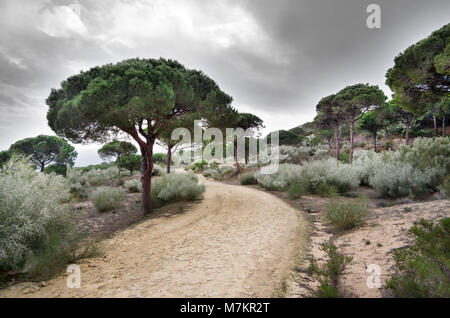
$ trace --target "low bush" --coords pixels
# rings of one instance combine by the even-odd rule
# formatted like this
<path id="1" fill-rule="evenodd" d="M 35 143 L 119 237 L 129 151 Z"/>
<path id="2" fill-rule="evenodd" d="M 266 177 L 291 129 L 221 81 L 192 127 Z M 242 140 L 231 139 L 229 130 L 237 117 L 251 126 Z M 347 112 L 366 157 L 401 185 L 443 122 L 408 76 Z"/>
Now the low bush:
<path id="1" fill-rule="evenodd" d="M 208 169 L 203 172 L 203 176 L 212 178 L 217 181 L 221 180 L 222 178 L 222 177 L 217 169 L 213 169 L 211 168 L 209 169 Z"/>
<path id="2" fill-rule="evenodd" d="M 444 218 L 435 225 L 422 219 L 410 229 L 410 233 L 414 236 L 415 240 L 411 246 L 393 250 L 393 257 L 395 262 L 394 269 L 395 273 L 391 278 L 387 280 L 384 287 L 390 290 L 395 297 L 408 297 L 419 298 L 428 297 L 435 297 L 450 298 L 450 218 Z"/>
<path id="3" fill-rule="evenodd" d="M 197 172 L 200 172 L 207 168 L 208 167 L 208 163 L 204 160 L 197 162 L 194 163 L 195 168 L 193 169 Z"/>
<path id="4" fill-rule="evenodd" d="M 99 187 L 94 189 L 89 196 L 89 198 L 95 207 L 99 212 L 104 212 L 112 210 L 118 207 L 126 197 L 125 193 L 122 189 L 110 187 Z"/>
<path id="5" fill-rule="evenodd" d="M 264 174 L 260 171 L 256 172 L 254 176 L 255 176 L 259 185 L 268 190 L 272 190 L 283 191 L 287 190 L 290 184 L 300 177 L 302 169 L 300 166 L 291 164 L 280 164 L 277 172 L 270 174 Z"/>
<path id="6" fill-rule="evenodd" d="M 253 172 L 246 172 L 241 174 L 238 176 L 241 185 L 250 185 L 257 184 L 257 181 L 255 177 L 255 173 Z"/>
<path id="7" fill-rule="evenodd" d="M 165 174 L 166 174 L 166 169 L 156 164 L 153 165 L 152 176 L 161 176 Z"/>
<path id="8" fill-rule="evenodd" d="M 109 168 L 107 169 L 101 170 L 97 169 L 95 170 L 91 170 L 85 173 L 85 175 L 87 179 L 87 181 L 90 185 L 95 187 L 105 185 L 109 182 L 117 178 L 118 176 L 118 170 L 115 168 Z"/>
<path id="9" fill-rule="evenodd" d="M 221 175 L 224 176 L 228 174 L 233 173 L 235 171 L 233 167 L 228 165 L 223 165 L 219 167 L 218 170 Z"/>
<path id="10" fill-rule="evenodd" d="M 352 229 L 364 223 L 365 219 L 367 215 L 367 204 L 365 199 L 361 198 L 360 199 L 348 201 L 339 201 L 331 202 L 327 205 L 326 210 L 326 218 L 336 229 L 340 231 L 344 231 Z"/>
<path id="11" fill-rule="evenodd" d="M 84 237 L 85 237 L 76 213 L 71 208 L 69 202 L 71 198 L 69 184 L 66 179 L 61 176 L 43 174 L 37 172 L 30 166 L 27 158 L 14 156 L 4 167 L 0 175 L 0 275 L 9 272 L 21 272 L 36 278 L 44 278 L 60 270 L 61 266 L 76 259 L 79 255 L 77 252 Z"/>
<path id="12" fill-rule="evenodd" d="M 320 249 L 327 254 L 327 259 L 325 263 L 321 265 L 319 265 L 316 259 L 312 256 L 310 260 L 310 264 L 307 271 L 319 281 L 320 285 L 315 293 L 315 297 L 326 298 L 336 298 L 340 297 L 338 290 L 339 282 L 344 273 L 346 268 L 352 261 L 352 257 L 341 254 L 337 251 L 337 247 L 333 244 L 326 244 L 322 244 Z"/>
<path id="13" fill-rule="evenodd" d="M 445 178 L 443 182 L 439 188 L 441 195 L 442 193 L 443 198 L 450 199 L 450 176 L 446 178 Z"/>
<path id="14" fill-rule="evenodd" d="M 152 181 L 151 196 L 153 207 L 159 207 L 166 203 L 181 201 L 191 201 L 197 199 L 199 195 L 205 191 L 205 185 L 198 185 L 198 178 L 192 174 L 182 173 L 184 174 L 168 174 L 159 179 L 153 179 Z"/>
<path id="15" fill-rule="evenodd" d="M 308 193 L 308 185 L 304 182 L 302 182 L 302 179 L 298 179 L 300 180 L 294 180 L 289 186 L 287 192 L 290 199 L 296 199 L 307 193 Z"/>
<path id="16" fill-rule="evenodd" d="M 124 187 L 131 193 L 135 193 L 142 192 L 142 184 L 140 180 L 136 179 L 130 179 L 124 182 Z"/>

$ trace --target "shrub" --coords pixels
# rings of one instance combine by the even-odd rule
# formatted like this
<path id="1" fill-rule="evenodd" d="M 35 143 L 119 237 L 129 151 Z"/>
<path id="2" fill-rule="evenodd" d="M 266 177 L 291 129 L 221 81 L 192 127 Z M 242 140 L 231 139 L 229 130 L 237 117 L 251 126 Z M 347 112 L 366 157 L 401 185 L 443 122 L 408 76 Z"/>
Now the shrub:
<path id="1" fill-rule="evenodd" d="M 393 251 L 394 265 L 395 274 L 386 282 L 384 287 L 392 292 L 396 297 L 437 297 L 450 298 L 450 218 L 444 218 L 436 225 L 422 219 L 410 229 L 410 233 L 415 237 L 415 241 L 409 247 L 397 249 Z"/>
<path id="2" fill-rule="evenodd" d="M 443 197 L 447 199 L 450 199 L 450 176 L 446 178 L 445 178 L 442 184 L 439 188 L 440 191 Z"/>
<path id="3" fill-rule="evenodd" d="M 196 172 L 200 171 L 203 171 L 206 167 L 207 169 L 208 163 L 204 160 L 197 162 L 194 163 L 195 168 L 194 168 Z"/>
<path id="4" fill-rule="evenodd" d="M 152 172 L 152 176 L 161 176 L 165 174 L 166 174 L 166 172 L 165 168 L 162 167 L 156 164 L 154 164 Z"/>
<path id="5" fill-rule="evenodd" d="M 165 164 L 166 164 L 167 159 L 167 155 L 163 153 L 154 153 L 152 157 L 154 163 Z"/>
<path id="6" fill-rule="evenodd" d="M 61 264 L 74 260 L 77 251 L 84 235 L 77 218 L 77 214 L 72 211 L 68 203 L 71 197 L 67 180 L 60 176 L 38 173 L 30 167 L 26 158 L 14 156 L 11 160 L 3 166 L 3 170 L 0 174 L 0 273 L 11 271 L 17 272 L 22 271 L 34 277 L 45 278 L 45 276 L 59 270 Z M 43 260 L 52 266 L 41 267 Z"/>
<path id="7" fill-rule="evenodd" d="M 324 183 L 320 183 L 314 190 L 314 194 L 316 194 L 323 197 L 328 197 L 333 198 L 331 197 L 336 197 L 338 193 L 337 187 L 333 185 L 331 185 Z"/>
<path id="8" fill-rule="evenodd" d="M 151 198 L 155 207 L 158 207 L 166 203 L 178 201 L 189 201 L 194 200 L 205 191 L 205 185 L 198 185 L 198 179 L 195 175 L 182 173 L 184 174 L 166 174 L 161 178 L 152 180 Z"/>
<path id="9" fill-rule="evenodd" d="M 301 180 L 295 180 L 289 185 L 288 190 L 287 192 L 290 199 L 296 199 L 300 197 L 308 192 L 308 185 L 300 179 Z"/>
<path id="10" fill-rule="evenodd" d="M 218 170 L 214 169 L 208 169 L 203 172 L 203 176 L 208 177 L 210 177 L 217 181 L 222 179 L 222 177 L 219 172 Z"/>
<path id="11" fill-rule="evenodd" d="M 337 248 L 333 243 L 329 244 L 323 243 L 320 249 L 327 254 L 327 260 L 323 265 L 319 266 L 317 260 L 312 256 L 310 260 L 310 264 L 307 270 L 310 274 L 316 277 L 320 283 L 318 290 L 314 293 L 316 297 L 330 298 L 335 298 L 339 297 L 338 287 L 340 279 L 345 272 L 346 266 L 352 262 L 352 257 L 343 255 L 337 252 Z"/>
<path id="12" fill-rule="evenodd" d="M 382 196 L 393 197 L 393 198 L 398 197 L 407 196 L 411 194 L 417 194 L 426 193 L 431 180 L 428 174 L 426 174 L 408 164 L 389 162 L 385 162 L 383 167 L 374 171 L 373 175 L 369 177 L 369 184 L 379 192 Z"/>
<path id="13" fill-rule="evenodd" d="M 67 166 L 64 164 L 51 164 L 44 168 L 45 173 L 49 173 L 47 174 L 53 173 L 64 176 L 66 176 L 67 170 Z"/>
<path id="14" fill-rule="evenodd" d="M 285 191 L 293 181 L 294 182 L 298 177 L 299 179 L 302 169 L 300 166 L 291 164 L 280 164 L 277 172 L 272 174 L 264 174 L 259 171 L 255 173 L 254 177 L 256 178 L 259 185 L 268 190 L 272 190 Z"/>
<path id="15" fill-rule="evenodd" d="M 140 180 L 136 179 L 130 179 L 124 182 L 124 187 L 131 193 L 135 193 L 142 192 L 142 185 Z"/>
<path id="16" fill-rule="evenodd" d="M 218 170 L 221 175 L 224 176 L 226 175 L 234 172 L 234 168 L 231 166 L 227 165 L 223 165 L 219 167 Z"/>
<path id="17" fill-rule="evenodd" d="M 359 199 L 357 200 L 329 202 L 326 208 L 326 217 L 328 220 L 337 230 L 344 231 L 352 229 L 364 223 L 364 221 L 367 215 L 367 205 L 365 199 Z"/>
<path id="18" fill-rule="evenodd" d="M 118 207 L 125 198 L 126 196 L 125 192 L 121 189 L 110 187 L 98 187 L 91 192 L 89 198 L 99 212 L 104 212 L 112 210 Z"/>
<path id="19" fill-rule="evenodd" d="M 116 168 L 110 168 L 102 170 L 97 169 L 95 170 L 91 170 L 85 173 L 87 180 L 88 183 L 93 186 L 99 186 L 107 184 L 109 181 L 113 180 L 118 177 L 118 172 Z"/>
<path id="20" fill-rule="evenodd" d="M 248 185 L 257 184 L 257 181 L 254 175 L 256 174 L 253 172 L 247 172 L 240 174 L 239 177 L 238 176 L 241 185 Z"/>

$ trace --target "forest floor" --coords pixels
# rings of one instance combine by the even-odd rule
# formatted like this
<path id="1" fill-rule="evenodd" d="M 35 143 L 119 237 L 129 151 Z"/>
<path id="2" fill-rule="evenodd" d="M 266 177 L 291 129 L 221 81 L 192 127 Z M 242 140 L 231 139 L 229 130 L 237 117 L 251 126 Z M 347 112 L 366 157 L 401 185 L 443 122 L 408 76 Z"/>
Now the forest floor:
<path id="1" fill-rule="evenodd" d="M 153 215 L 111 235 L 99 243 L 100 255 L 77 262 L 81 269 L 81 288 L 67 288 L 67 273 L 46 282 L 37 283 L 27 282 L 12 285 L 0 291 L 0 297 L 267 297 L 276 296 L 292 267 L 294 257 L 303 245 L 301 241 L 305 222 L 300 211 L 274 195 L 253 188 L 216 182 L 200 177 L 200 181 L 207 186 L 202 200 L 189 203 L 172 204 L 156 210 Z M 121 219 L 121 209 L 102 218 L 95 232 L 110 232 L 114 219 Z M 126 225 L 131 219 L 129 209 L 124 209 Z M 131 200 L 139 200 L 136 196 L 130 194 Z"/>

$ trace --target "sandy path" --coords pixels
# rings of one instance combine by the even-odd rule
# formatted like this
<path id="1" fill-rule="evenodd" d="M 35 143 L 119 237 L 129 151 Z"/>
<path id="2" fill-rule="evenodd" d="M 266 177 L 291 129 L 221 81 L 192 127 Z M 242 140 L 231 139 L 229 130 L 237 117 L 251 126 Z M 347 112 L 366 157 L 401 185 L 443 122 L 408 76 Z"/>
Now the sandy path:
<path id="1" fill-rule="evenodd" d="M 255 189 L 209 181 L 202 178 L 201 182 L 206 183 L 206 190 L 203 201 L 191 204 L 181 213 L 169 217 L 165 215 L 146 220 L 117 234 L 101 243 L 102 257 L 80 261 L 81 273 L 81 289 L 70 289 L 66 287 L 66 275 L 51 280 L 46 287 L 29 287 L 37 284 L 24 283 L 12 286 L 0 291 L 0 297 L 250 297 L 266 297 L 271 296 L 287 272 L 295 252 L 298 227 L 303 221 L 298 211 L 273 195 Z"/>

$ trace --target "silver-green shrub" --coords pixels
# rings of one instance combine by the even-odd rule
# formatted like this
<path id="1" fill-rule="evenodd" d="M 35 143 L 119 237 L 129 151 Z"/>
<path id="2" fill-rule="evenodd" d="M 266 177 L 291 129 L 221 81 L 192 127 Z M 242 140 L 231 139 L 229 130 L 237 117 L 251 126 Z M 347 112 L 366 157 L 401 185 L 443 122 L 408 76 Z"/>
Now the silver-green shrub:
<path id="1" fill-rule="evenodd" d="M 42 266 L 43 263 L 49 264 L 55 269 L 63 262 L 70 261 L 72 252 L 76 249 L 77 243 L 81 240 L 82 232 L 77 219 L 77 215 L 71 208 L 69 202 L 71 198 L 69 184 L 65 178 L 61 176 L 39 173 L 29 166 L 28 160 L 23 157 L 14 157 L 4 165 L 0 175 L 0 272 L 11 271 L 23 271 L 37 275 L 42 274 L 41 269 L 50 270 L 47 266 Z"/>
<path id="2" fill-rule="evenodd" d="M 153 200 L 157 201 L 161 204 L 171 202 L 188 200 L 194 200 L 205 191 L 205 186 L 201 184 L 198 184 L 198 179 L 195 175 L 187 173 L 182 173 L 178 174 L 173 173 L 167 174 L 160 178 L 152 180 L 151 195 Z"/>
<path id="3" fill-rule="evenodd" d="M 142 184 L 140 180 L 138 179 L 130 179 L 124 182 L 124 187 L 129 191 L 127 192 L 134 193 L 141 192 L 142 190 Z"/>
<path id="4" fill-rule="evenodd" d="M 126 197 L 126 193 L 121 188 L 107 187 L 101 186 L 93 190 L 89 196 L 90 201 L 92 202 L 96 209 L 100 212 L 104 212 L 112 210 L 118 207 Z"/>

